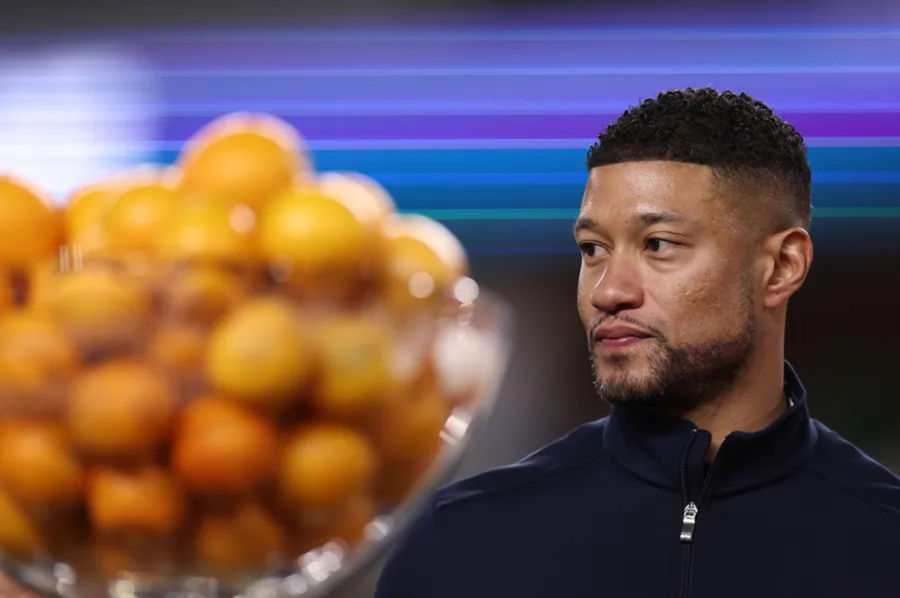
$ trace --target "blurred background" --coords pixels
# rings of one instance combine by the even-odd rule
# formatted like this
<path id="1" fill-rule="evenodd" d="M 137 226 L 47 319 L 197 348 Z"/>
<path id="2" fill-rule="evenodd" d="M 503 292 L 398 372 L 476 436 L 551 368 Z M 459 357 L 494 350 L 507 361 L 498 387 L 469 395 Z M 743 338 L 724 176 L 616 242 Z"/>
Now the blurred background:
<path id="1" fill-rule="evenodd" d="M 137 163 L 171 163 L 186 138 L 214 117 L 235 110 L 271 112 L 295 125 L 306 137 L 318 170 L 357 170 L 375 178 L 391 192 L 401 210 L 425 213 L 445 223 L 468 248 L 476 280 L 510 299 L 517 316 L 515 349 L 496 412 L 459 471 L 461 477 L 518 459 L 583 422 L 606 414 L 591 385 L 584 336 L 574 308 L 579 255 L 570 234 L 586 178 L 584 156 L 595 135 L 627 108 L 666 89 L 705 85 L 747 92 L 770 105 L 806 136 L 813 173 L 815 263 L 810 278 L 790 308 L 787 353 L 808 388 L 812 414 L 900 473 L 900 400 L 895 375 L 900 359 L 900 5 L 888 1 L 755 3 L 753 7 L 721 3 L 569 3 L 549 9 L 535 2 L 453 2 L 436 0 L 373 2 L 332 0 L 326 3 L 220 1 L 216 3 L 20 3 L 4 6 L 0 32 L 0 171 L 18 174 L 49 190 L 61 203 L 76 186 Z M 371 596 L 378 567 L 343 592 L 342 597 Z"/>

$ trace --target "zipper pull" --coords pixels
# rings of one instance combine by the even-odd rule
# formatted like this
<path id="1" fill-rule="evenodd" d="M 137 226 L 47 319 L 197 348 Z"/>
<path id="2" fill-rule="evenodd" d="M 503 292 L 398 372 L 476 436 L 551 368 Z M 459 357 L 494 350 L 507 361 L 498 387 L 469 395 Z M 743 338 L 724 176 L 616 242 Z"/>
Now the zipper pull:
<path id="1" fill-rule="evenodd" d="M 680 537 L 680 541 L 683 543 L 691 543 L 692 541 L 693 532 L 696 522 L 696 517 L 698 513 L 698 506 L 693 502 L 688 502 L 684 509 L 683 516 L 682 527 Z"/>

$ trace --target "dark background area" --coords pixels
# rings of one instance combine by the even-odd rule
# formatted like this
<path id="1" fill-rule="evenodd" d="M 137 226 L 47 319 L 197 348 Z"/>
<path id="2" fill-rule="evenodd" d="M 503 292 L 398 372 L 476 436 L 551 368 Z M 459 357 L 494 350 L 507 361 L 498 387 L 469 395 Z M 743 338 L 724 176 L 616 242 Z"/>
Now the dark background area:
<path id="1" fill-rule="evenodd" d="M 748 25 L 778 25 L 808 22 L 842 24 L 848 23 L 882 25 L 896 17 L 896 4 L 891 0 L 869 0 L 853 3 L 841 0 L 745 1 L 685 0 L 675 3 L 664 0 L 642 0 L 631 2 L 616 0 L 568 0 L 550 3 L 545 0 L 332 0 L 327 2 L 298 0 L 267 0 L 252 2 L 237 0 L 185 0 L 178 2 L 146 2 L 101 0 L 4 2 L 0 32 L 46 31 L 69 32 L 94 32 L 100 29 L 126 29 L 237 26 L 277 26 L 403 24 L 420 22 L 467 23 L 476 15 L 480 22 L 502 25 L 539 16 L 542 24 L 572 23 L 572 15 L 582 15 L 587 21 L 626 26 L 656 24 L 689 26 L 714 18 L 719 24 Z"/>

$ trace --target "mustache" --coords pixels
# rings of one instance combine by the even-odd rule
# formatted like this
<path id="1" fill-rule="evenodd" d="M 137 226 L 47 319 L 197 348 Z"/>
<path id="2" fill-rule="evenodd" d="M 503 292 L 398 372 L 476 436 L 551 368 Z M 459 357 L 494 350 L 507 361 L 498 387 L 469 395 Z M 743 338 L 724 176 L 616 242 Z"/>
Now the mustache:
<path id="1" fill-rule="evenodd" d="M 591 349 L 596 342 L 593 331 L 599 326 L 608 322 L 623 323 L 640 329 L 664 343 L 668 342 L 666 335 L 659 329 L 638 320 L 627 315 L 606 315 L 598 318 L 592 322 L 588 330 L 588 342 Z"/>

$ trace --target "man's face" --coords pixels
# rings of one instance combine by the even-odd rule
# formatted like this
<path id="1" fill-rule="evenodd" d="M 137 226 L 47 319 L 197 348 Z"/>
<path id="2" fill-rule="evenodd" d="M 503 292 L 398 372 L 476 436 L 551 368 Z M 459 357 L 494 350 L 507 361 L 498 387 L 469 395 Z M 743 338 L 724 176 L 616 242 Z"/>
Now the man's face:
<path id="1" fill-rule="evenodd" d="M 582 256 L 577 298 L 579 313 L 585 327 L 598 391 L 611 403 L 637 403 L 678 411 L 687 411 L 731 387 L 754 348 L 755 336 L 754 294 L 747 234 L 741 227 L 737 202 L 723 196 L 723 185 L 717 185 L 710 167 L 670 161 L 641 161 L 597 167 L 591 170 L 575 232 Z"/>

